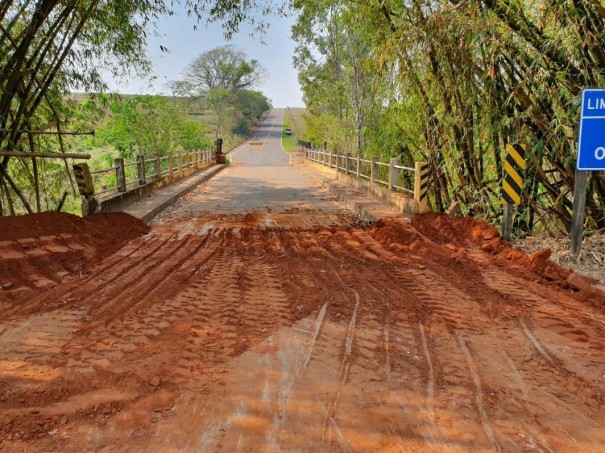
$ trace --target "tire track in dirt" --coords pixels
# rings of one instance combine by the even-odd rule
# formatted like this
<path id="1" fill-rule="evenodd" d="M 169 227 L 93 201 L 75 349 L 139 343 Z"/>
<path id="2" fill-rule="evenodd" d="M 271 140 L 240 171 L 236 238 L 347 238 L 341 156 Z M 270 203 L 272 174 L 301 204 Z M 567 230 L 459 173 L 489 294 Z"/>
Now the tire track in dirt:
<path id="1" fill-rule="evenodd" d="M 147 348 L 156 347 L 158 355 L 167 350 L 167 345 L 179 344 L 173 340 L 166 343 L 162 342 L 163 337 L 170 338 L 170 334 L 182 335 L 178 332 L 185 326 L 172 325 L 181 318 L 170 310 L 176 312 L 184 319 L 188 319 L 189 313 L 182 311 L 183 307 L 174 304 L 170 296 L 178 292 L 183 285 L 187 286 L 190 280 L 195 277 L 197 272 L 210 262 L 224 241 L 212 235 L 192 241 L 187 250 L 175 256 L 170 266 L 161 267 L 154 273 L 148 273 L 145 278 L 139 280 L 132 291 L 125 291 L 118 301 L 123 307 L 119 310 L 113 310 L 104 320 L 97 315 L 89 314 L 89 319 L 95 319 L 66 348 L 66 357 L 71 365 L 89 369 L 94 365 L 114 369 L 123 369 L 121 362 L 125 355 L 133 352 L 138 346 Z M 109 312 L 107 305 L 94 306 L 94 311 L 102 314 Z M 131 363 L 125 363 L 126 367 L 141 368 L 149 368 L 148 364 L 139 362 L 136 366 Z M 155 375 L 162 375 L 161 370 L 152 367 L 144 374 Z M 94 337 L 109 338 L 109 342 L 95 342 Z M 158 271 L 162 275 L 162 279 L 156 279 Z M 105 304 L 114 304 L 114 300 L 109 300 Z"/>
<path id="2" fill-rule="evenodd" d="M 211 220 L 201 217 L 180 220 L 188 233 L 170 236 L 180 223 L 164 225 L 94 268 L 99 277 L 84 279 L 69 297 L 79 296 L 66 308 L 41 314 L 24 327 L 19 319 L 0 325 L 0 351 L 11 353 L 12 368 L 1 368 L 0 384 L 17 390 L 0 397 L 0 407 L 22 427 L 42 423 L 24 445 L 73 452 L 84 445 L 138 451 L 161 449 L 224 451 L 287 450 L 364 451 L 602 451 L 605 444 L 601 388 L 604 367 L 602 316 L 560 290 L 522 277 L 497 266 L 476 249 L 424 240 L 407 225 L 370 228 L 319 226 L 311 214 L 292 223 L 271 213 Z M 14 388 L 12 378 L 58 373 L 52 383 L 31 378 Z M 63 406 L 52 404 L 61 386 L 68 388 Z M 0 434 L 14 433 L 14 429 L 0 414 Z M 138 270 L 128 268 L 148 255 L 150 259 Z M 116 286 L 100 296 L 93 293 L 109 283 Z M 60 438 L 44 434 L 55 429 L 70 436 Z M 63 288 L 47 291 L 49 300 Z M 36 347 L 48 340 L 50 348 Z"/>
<path id="3" fill-rule="evenodd" d="M 403 271 L 401 267 L 398 267 L 395 273 L 400 277 L 405 277 L 405 279 L 398 279 L 398 282 L 403 282 L 402 286 L 409 294 L 413 294 L 417 304 L 423 307 L 424 317 L 425 321 L 431 324 L 438 322 L 433 328 L 437 327 L 439 323 L 444 322 L 450 332 L 467 331 L 474 335 L 480 332 L 481 323 L 474 323 L 478 326 L 468 330 L 468 326 L 457 323 L 457 319 L 450 316 L 450 312 L 451 308 L 446 309 L 441 306 L 445 300 L 450 307 L 453 307 L 458 311 L 462 308 L 468 306 L 473 310 L 472 315 L 467 315 L 464 317 L 471 316 L 473 323 L 481 314 L 474 305 L 478 303 L 466 295 L 466 293 L 458 293 L 455 291 L 450 291 L 451 287 L 448 287 L 446 281 L 440 281 L 432 276 L 429 277 L 428 282 L 425 277 L 427 273 L 430 275 L 430 271 L 411 269 L 406 269 Z M 475 390 L 475 399 L 482 402 L 476 406 L 477 412 L 483 420 L 484 430 L 487 435 L 491 433 L 490 443 L 493 443 L 493 434 L 482 413 L 485 413 L 484 405 L 481 398 L 478 393 L 481 387 L 477 383 L 476 379 L 473 379 Z M 432 363 L 431 353 L 428 349 L 423 348 L 423 351 L 429 365 L 429 377 L 431 374 Z M 463 360 L 472 365 L 472 368 L 469 364 L 469 372 L 471 376 L 479 376 L 472 372 L 475 366 L 474 362 L 469 362 L 469 356 L 465 352 Z M 435 291 L 431 288 L 432 284 L 439 284 L 442 288 L 442 297 L 438 298 L 434 298 L 435 292 L 438 296 L 439 291 Z M 437 366 L 439 363 L 440 353 L 436 351 L 432 353 L 437 357 Z M 489 326 L 489 319 L 483 319 L 484 326 Z M 459 377 L 465 376 L 464 370 L 459 370 Z M 414 277 L 410 278 L 405 274 L 412 271 Z M 425 337 L 424 332 L 421 331 L 421 338 Z M 428 287 L 428 291 L 418 289 Z M 408 262 L 404 260 L 403 264 L 407 266 Z M 397 261 L 402 261 L 402 258 L 397 257 Z M 441 394 L 445 390 L 442 385 Z M 456 399 L 453 394 L 449 398 Z M 433 300 L 427 300 L 428 295 Z M 428 380 L 430 388 L 430 376 Z M 462 297 L 451 297 L 458 295 Z M 408 259 L 413 257 L 407 256 Z M 428 392 L 430 396 L 430 389 Z"/>
<path id="4" fill-rule="evenodd" d="M 350 374 L 352 380 L 355 369 L 356 379 L 368 374 L 374 375 L 381 370 L 385 377 L 390 373 L 386 358 L 376 357 L 376 346 L 384 343 L 386 334 L 381 322 L 385 315 L 384 309 L 387 305 L 382 296 L 382 304 L 380 292 L 372 285 L 346 283 L 346 292 L 351 290 L 348 286 L 355 286 L 364 302 L 359 308 L 359 317 L 356 330 L 360 333 L 355 336 L 355 355 L 357 359 L 350 364 L 351 370 Z M 347 234 L 341 233 L 340 237 L 343 242 L 356 247 L 355 254 L 351 256 L 341 242 L 333 240 L 325 242 L 330 246 L 326 249 L 321 251 L 327 259 L 331 259 L 339 263 L 341 268 L 338 273 L 348 276 L 352 269 L 356 269 L 354 264 L 348 264 L 358 262 L 358 255 L 368 256 L 368 252 L 357 243 Z M 338 425 L 337 419 L 340 415 L 327 412 L 331 417 L 324 416 L 324 429 L 328 420 L 331 426 L 337 433 L 337 439 L 342 442 L 342 431 L 335 429 Z M 399 408 L 403 413 L 407 425 L 417 425 L 417 422 L 410 422 L 414 417 L 410 409 L 403 404 Z M 388 424 L 392 426 L 393 432 L 399 432 L 395 420 L 402 418 L 402 413 L 393 412 L 390 416 Z M 357 389 L 367 387 L 370 383 L 365 378 L 361 382 L 349 383 L 348 388 Z M 401 337 L 399 336 L 401 324 L 397 322 L 393 330 L 394 339 L 401 341 Z M 405 378 L 409 380 L 409 367 L 405 366 Z M 368 273 L 376 272 L 376 269 L 370 268 Z M 368 403 L 372 405 L 379 404 L 380 398 L 374 403 Z M 383 382 L 381 393 L 384 397 L 384 384 Z M 371 427 L 376 421 L 368 420 Z M 392 348 L 389 340 L 389 345 L 386 349 Z M 409 329 L 406 325 L 406 335 Z M 343 439 L 347 438 L 346 432 Z M 410 341 L 414 341 L 413 335 Z M 387 420 L 380 418 L 383 422 Z"/>
<path id="5" fill-rule="evenodd" d="M 202 239 L 184 238 L 179 240 L 177 246 L 154 256 L 147 266 L 143 266 L 143 271 L 136 276 L 134 282 L 130 281 L 127 285 L 115 285 L 114 296 L 95 307 L 90 313 L 96 320 L 103 319 L 109 314 L 114 318 L 121 313 L 120 305 L 124 305 L 123 301 L 128 299 L 129 305 L 126 310 L 134 310 L 140 302 L 151 297 L 161 287 L 174 278 L 174 273 L 189 266 L 191 261 L 199 260 L 198 253 L 209 244 L 212 232 Z"/>
<path id="6" fill-rule="evenodd" d="M 138 265 L 142 263 L 160 249 L 170 238 L 166 239 L 150 251 L 142 255 L 138 253 L 142 248 L 155 243 L 158 238 L 152 234 L 145 237 L 136 239 L 127 244 L 126 248 L 107 258 L 97 265 L 92 267 L 88 275 L 79 281 L 67 284 L 35 297 L 30 301 L 6 311 L 7 318 L 22 313 L 29 313 L 41 310 L 47 310 L 70 304 L 91 293 L 97 293 L 103 288 L 109 285 L 118 278 L 127 278 L 128 274 L 136 269 Z M 135 261 L 128 261 L 134 257 Z"/>
<path id="7" fill-rule="evenodd" d="M 485 319 L 476 302 L 465 294 L 457 291 L 430 271 L 425 270 L 426 266 L 421 265 L 420 270 L 409 267 L 409 262 L 402 259 L 385 250 L 380 250 L 380 245 L 375 243 L 371 245 L 373 253 L 378 256 L 383 255 L 380 261 L 384 264 L 386 256 L 390 256 L 392 261 L 400 265 L 391 270 L 390 274 L 395 275 L 397 284 L 410 296 L 414 299 L 416 308 L 422 307 L 422 317 L 429 323 L 445 324 L 447 331 L 468 330 L 469 324 L 461 323 L 459 319 L 466 319 L 474 321 L 473 328 L 480 327 L 482 323 L 485 329 L 489 324 L 489 319 Z M 432 422 L 434 418 L 432 403 L 432 397 L 434 385 L 434 370 L 432 357 L 429 351 L 423 324 L 420 322 L 418 331 L 422 346 L 422 353 L 416 353 L 420 355 L 424 354 L 428 366 L 427 389 L 427 399 L 428 421 Z M 484 413 L 483 405 L 478 404 L 476 408 L 477 412 L 480 416 Z M 479 388 L 475 380 L 475 393 L 477 401 L 482 401 L 478 393 Z M 491 430 L 486 428 L 485 433 L 493 445 L 493 437 L 490 438 Z M 435 443 L 434 437 L 428 436 L 425 440 L 429 443 Z M 458 375 L 462 378 L 465 373 L 461 368 Z M 465 360 L 468 364 L 468 357 L 465 353 Z M 447 390 L 442 386 L 441 393 Z M 488 426 L 484 419 L 484 427 Z M 469 367 L 472 376 L 473 369 Z M 366 239 L 370 243 L 375 241 Z M 460 314 L 461 309 L 465 311 Z M 466 378 L 461 379 L 468 382 Z M 412 324 L 409 320 L 407 324 Z"/>
<path id="8" fill-rule="evenodd" d="M 537 308 L 532 313 L 540 312 L 546 307 L 553 307 L 551 300 L 540 297 L 528 292 L 527 287 L 527 282 L 524 282 L 522 287 L 516 288 L 515 285 L 511 285 L 511 280 L 515 282 L 515 278 L 509 274 L 504 270 L 494 268 L 489 277 L 485 277 L 486 283 L 493 287 L 492 281 L 502 281 L 502 287 L 497 289 L 493 296 L 500 297 L 497 295 L 502 294 L 505 299 L 514 303 L 513 307 L 520 305 L 517 301 L 521 301 L 525 306 L 528 302 Z M 493 342 L 492 346 L 501 349 L 500 345 L 505 345 L 512 350 L 526 351 L 528 347 L 535 350 L 535 345 L 524 331 L 519 323 L 505 321 L 511 318 L 512 310 L 506 306 L 506 310 L 502 312 L 505 324 L 510 326 L 504 329 L 497 329 L 499 338 Z M 511 448 L 515 449 L 522 445 L 526 448 L 533 448 L 537 445 L 544 445 L 549 446 L 547 442 L 543 441 L 543 435 L 541 431 L 525 424 L 524 426 L 525 434 L 521 435 L 526 437 L 519 438 L 518 433 L 518 426 L 514 432 L 507 425 L 504 430 L 499 427 L 495 433 L 501 443 L 506 446 L 505 449 Z M 483 403 L 487 405 L 489 413 L 493 412 L 500 413 L 501 418 L 497 422 L 501 423 L 510 417 L 510 413 L 498 409 L 502 403 L 490 395 L 490 398 Z M 599 402 L 601 393 L 600 388 L 595 388 L 591 383 L 579 381 L 577 385 L 578 388 L 587 390 L 585 397 L 588 402 L 595 399 Z M 467 281 L 463 280 L 459 280 L 458 284 L 460 289 L 472 298 L 480 296 L 476 301 L 482 303 L 485 298 L 483 295 L 477 293 L 477 286 L 472 280 L 467 288 Z M 547 363 L 540 365 L 546 367 L 540 371 L 541 375 L 545 374 L 550 376 L 551 374 L 560 373 L 560 360 L 555 363 L 551 363 L 547 360 L 543 360 Z M 475 363 L 475 367 L 483 367 L 483 364 L 497 362 L 492 351 L 492 356 Z M 472 339 L 477 334 L 485 334 L 486 330 L 473 329 L 469 332 L 473 334 Z M 521 334 L 519 338 L 512 338 L 509 334 L 512 328 L 512 331 L 519 330 Z M 506 394 L 502 398 L 509 398 L 514 401 L 515 396 L 510 394 L 499 389 L 499 392 Z M 492 269 L 489 263 L 479 263 L 483 266 L 480 270 L 483 274 L 486 268 Z M 452 300 L 451 298 L 447 301 L 458 310 L 460 305 L 456 303 L 457 299 Z M 528 416 L 532 417 L 530 412 L 517 416 L 521 419 Z M 578 306 L 578 301 L 569 300 L 569 302 L 563 302 L 563 304 L 567 303 Z M 524 363 L 527 363 L 527 359 L 521 359 L 520 366 L 525 369 Z M 456 326 L 457 331 L 461 329 L 469 331 L 463 326 Z M 498 373 L 502 373 L 501 362 L 498 365 Z M 485 368 L 482 368 L 481 374 L 489 374 Z M 567 444 L 567 448 L 579 448 L 576 446 L 572 447 L 573 444 Z M 505 351 L 501 351 L 499 355 L 507 356 Z M 552 435 L 558 431 L 555 429 L 549 433 Z M 578 401 L 574 401 L 573 405 L 582 404 Z M 496 380 L 496 373 L 490 375 Z M 563 380 L 569 380 L 568 375 Z M 493 313 L 492 309 L 487 313 Z M 548 399 L 548 395 L 542 397 Z M 485 346 L 485 342 L 483 342 L 483 349 Z M 477 323 L 479 328 L 482 325 Z M 473 322 L 476 318 L 472 318 Z M 542 414 L 546 417 L 546 413 Z M 449 323 L 450 327 L 453 325 Z M 519 412 L 515 410 L 512 412 Z"/>
<path id="9" fill-rule="evenodd" d="M 355 300 L 351 317 L 346 330 L 343 355 L 338 376 L 338 386 L 336 392 L 331 399 L 325 409 L 325 414 L 324 418 L 321 438 L 322 442 L 326 441 L 326 428 L 329 420 L 331 422 L 330 427 L 334 426 L 338 433 L 341 445 L 346 449 L 351 450 L 343 437 L 341 432 L 334 418 L 342 391 L 347 381 L 350 366 L 351 368 L 353 342 L 355 340 L 358 312 L 361 302 L 359 293 L 345 284 L 339 274 L 335 272 L 335 276 L 342 286 L 344 292 L 352 292 Z"/>

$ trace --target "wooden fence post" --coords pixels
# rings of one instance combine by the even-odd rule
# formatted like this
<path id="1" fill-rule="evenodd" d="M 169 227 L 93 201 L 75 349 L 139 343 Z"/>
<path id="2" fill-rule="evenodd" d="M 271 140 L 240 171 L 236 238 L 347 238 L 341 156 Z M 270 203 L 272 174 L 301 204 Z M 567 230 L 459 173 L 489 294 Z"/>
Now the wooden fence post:
<path id="1" fill-rule="evenodd" d="M 126 192 L 126 182 L 124 162 L 124 158 L 114 158 L 114 164 L 116 168 L 116 172 L 117 190 L 120 192 Z"/>
<path id="2" fill-rule="evenodd" d="M 171 154 L 167 156 L 168 175 L 172 175 L 173 167 L 173 158 L 172 154 Z"/>

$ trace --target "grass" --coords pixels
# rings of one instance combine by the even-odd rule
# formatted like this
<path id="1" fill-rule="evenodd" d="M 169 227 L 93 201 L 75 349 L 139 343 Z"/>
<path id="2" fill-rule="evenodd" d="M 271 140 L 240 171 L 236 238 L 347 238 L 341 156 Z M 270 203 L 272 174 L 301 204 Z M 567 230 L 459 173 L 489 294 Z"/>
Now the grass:
<path id="1" fill-rule="evenodd" d="M 293 152 L 297 150 L 297 141 L 303 139 L 305 131 L 305 127 L 304 114 L 306 109 L 302 108 L 285 108 L 284 114 L 282 132 L 282 147 L 288 152 Z M 288 136 L 284 134 L 286 128 L 292 129 L 292 134 Z"/>

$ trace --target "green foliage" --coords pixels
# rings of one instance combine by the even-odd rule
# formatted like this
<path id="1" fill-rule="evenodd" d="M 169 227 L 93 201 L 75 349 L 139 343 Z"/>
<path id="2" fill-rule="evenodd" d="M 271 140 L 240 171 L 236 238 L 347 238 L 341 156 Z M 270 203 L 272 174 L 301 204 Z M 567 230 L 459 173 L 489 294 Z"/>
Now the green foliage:
<path id="1" fill-rule="evenodd" d="M 220 89 L 235 93 L 236 91 L 250 89 L 261 83 L 265 76 L 265 71 L 257 60 L 248 60 L 246 54 L 230 45 L 224 45 L 203 53 L 194 59 L 187 69 L 185 79 L 181 84 L 187 86 L 192 93 L 202 95 L 210 91 Z"/>
<path id="2" fill-rule="evenodd" d="M 296 151 L 298 147 L 297 142 L 303 138 L 306 134 L 306 125 L 304 117 L 306 109 L 302 108 L 293 108 L 287 107 L 284 112 L 282 132 L 282 146 L 286 151 L 291 152 Z M 285 129 L 291 129 L 291 135 L 285 135 Z"/>
<path id="3" fill-rule="evenodd" d="M 240 90 L 235 93 L 233 103 L 235 110 L 241 113 L 241 118 L 237 127 L 237 129 L 245 132 L 249 132 L 259 119 L 263 113 L 271 108 L 271 107 L 267 98 L 264 94 L 258 91 L 248 90 Z"/>
<path id="4" fill-rule="evenodd" d="M 294 3 L 301 12 L 292 33 L 298 44 L 295 61 L 300 70 L 300 79 L 309 112 L 307 139 L 344 151 L 399 158 L 401 162 L 428 161 L 431 171 L 431 201 L 433 209 L 445 210 L 454 199 L 477 215 L 494 222 L 500 218 L 500 190 L 506 143 L 529 143 L 529 168 L 517 227 L 529 232 L 536 228 L 564 231 L 570 228 L 579 100 L 582 88 L 605 85 L 605 9 L 600 1 L 572 2 L 557 0 L 549 3 L 520 0 L 474 0 L 459 2 L 442 0 L 372 1 L 361 4 L 349 1 L 311 0 Z M 605 177 L 596 173 L 590 178 L 589 221 L 593 228 L 605 228 Z"/>
<path id="5" fill-rule="evenodd" d="M 102 144 L 115 146 L 120 153 L 120 157 L 131 158 L 136 154 L 153 155 L 163 155 L 186 149 L 208 148 L 213 145 L 205 135 L 203 126 L 189 118 L 185 110 L 161 97 L 153 96 L 135 96 L 117 100 L 110 104 L 111 117 L 98 132 L 98 136 Z"/>

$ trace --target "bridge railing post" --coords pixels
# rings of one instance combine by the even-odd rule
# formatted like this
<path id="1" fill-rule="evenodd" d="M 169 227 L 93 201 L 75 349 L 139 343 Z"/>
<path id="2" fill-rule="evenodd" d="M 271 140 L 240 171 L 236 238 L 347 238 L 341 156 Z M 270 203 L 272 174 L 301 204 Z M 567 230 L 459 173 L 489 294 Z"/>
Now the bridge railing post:
<path id="1" fill-rule="evenodd" d="M 116 173 L 117 189 L 120 192 L 126 192 L 126 182 L 124 162 L 123 157 L 114 159 L 114 164 Z"/>
<path id="2" fill-rule="evenodd" d="M 375 183 L 378 175 L 378 165 L 379 157 L 375 156 L 374 155 L 371 159 L 370 178 L 371 183 Z"/>
<path id="3" fill-rule="evenodd" d="M 348 152 L 350 153 L 347 153 L 345 159 L 346 159 L 345 172 L 348 176 L 351 172 L 351 167 L 352 153 Z"/>
<path id="4" fill-rule="evenodd" d="M 140 185 L 144 185 L 146 184 L 145 163 L 145 159 L 143 155 L 137 155 L 137 173 L 139 184 Z"/>
<path id="5" fill-rule="evenodd" d="M 173 167 L 173 158 L 172 154 L 169 154 L 167 157 L 167 173 L 169 176 L 172 175 Z"/>
<path id="6" fill-rule="evenodd" d="M 388 186 L 390 191 L 394 191 L 396 184 L 397 186 L 397 168 L 394 167 L 399 164 L 398 163 L 398 159 L 396 158 L 391 158 L 389 164 L 389 182 Z"/>
<path id="7" fill-rule="evenodd" d="M 161 179 L 162 176 L 161 171 L 161 164 L 160 155 L 155 155 L 154 162 L 156 179 Z"/>

